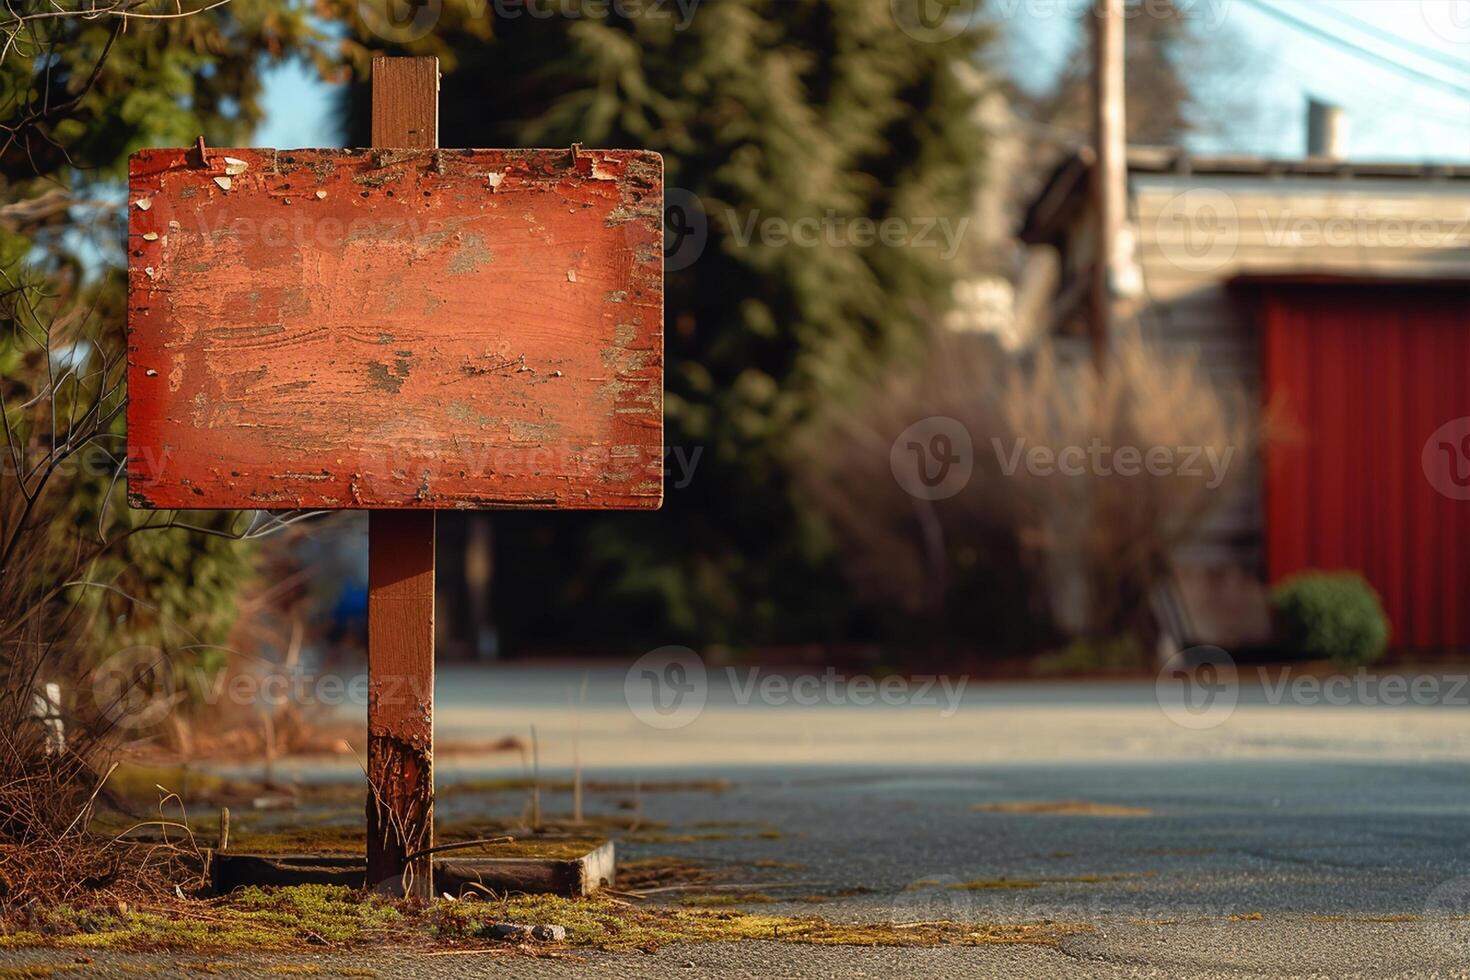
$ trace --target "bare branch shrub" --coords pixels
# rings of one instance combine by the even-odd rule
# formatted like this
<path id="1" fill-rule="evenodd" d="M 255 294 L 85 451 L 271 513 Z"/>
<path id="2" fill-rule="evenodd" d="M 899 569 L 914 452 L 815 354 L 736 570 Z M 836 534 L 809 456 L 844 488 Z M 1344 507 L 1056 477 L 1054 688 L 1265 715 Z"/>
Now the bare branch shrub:
<path id="1" fill-rule="evenodd" d="M 949 636 L 991 649 L 1036 648 L 1055 641 L 1058 631 L 1103 638 L 1129 634 L 1151 640 L 1150 593 L 1168 578 L 1174 553 L 1198 534 L 1213 510 L 1227 503 L 1248 473 L 1258 440 L 1254 415 L 1242 392 L 1225 391 L 1208 380 L 1194 355 L 1163 352 L 1134 337 L 1120 339 L 1104 372 L 1085 362 L 1066 362 L 1048 347 L 1021 361 L 1003 353 L 985 338 L 937 332 L 921 357 L 891 367 L 848 402 L 833 405 L 804 438 L 799 463 L 812 502 L 830 528 L 860 592 L 936 624 Z M 971 439 L 973 473 L 961 491 L 945 499 L 923 500 L 906 492 L 890 468 L 890 450 L 907 427 L 936 416 L 963 424 Z"/>
<path id="2" fill-rule="evenodd" d="M 1038 522 L 1034 504 L 1003 478 L 984 442 L 992 434 L 1010 434 L 1012 428 L 1007 401 L 1007 360 L 986 338 L 937 332 L 921 356 L 893 366 L 866 382 L 849 400 L 831 405 L 799 439 L 796 462 L 800 484 L 831 531 L 861 597 L 895 606 L 920 625 L 925 640 L 952 639 L 992 649 L 1026 649 L 1053 639 L 1056 633 L 1039 582 L 1041 553 L 1033 536 Z M 909 495 L 893 474 L 889 457 L 901 432 L 931 416 L 958 420 L 969 432 L 977 451 L 971 456 L 975 471 L 962 492 L 946 499 L 926 500 Z"/>

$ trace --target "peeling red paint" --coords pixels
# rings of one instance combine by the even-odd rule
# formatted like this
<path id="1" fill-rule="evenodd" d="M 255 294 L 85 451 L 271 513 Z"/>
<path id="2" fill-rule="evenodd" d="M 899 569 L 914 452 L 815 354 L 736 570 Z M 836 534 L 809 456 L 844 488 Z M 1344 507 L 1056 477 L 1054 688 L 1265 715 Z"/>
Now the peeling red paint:
<path id="1" fill-rule="evenodd" d="M 181 508 L 657 508 L 662 498 L 662 161 L 656 154 L 634 151 L 559 150 L 210 150 L 206 168 L 192 164 L 187 149 L 143 150 L 131 159 L 129 209 L 129 495 L 135 506 Z"/>

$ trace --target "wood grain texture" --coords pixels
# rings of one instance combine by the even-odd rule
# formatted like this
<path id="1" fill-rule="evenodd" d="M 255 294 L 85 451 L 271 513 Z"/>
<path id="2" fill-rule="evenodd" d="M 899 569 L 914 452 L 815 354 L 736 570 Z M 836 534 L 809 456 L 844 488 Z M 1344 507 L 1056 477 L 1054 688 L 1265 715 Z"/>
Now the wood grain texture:
<path id="1" fill-rule="evenodd" d="M 438 101 L 439 81 L 438 58 L 377 57 L 372 60 L 372 146 L 379 147 L 434 148 L 438 146 Z"/>
<path id="2" fill-rule="evenodd" d="M 662 497 L 662 159 L 639 151 L 559 150 L 211 150 L 202 168 L 182 149 L 142 150 L 131 159 L 129 207 L 129 495 L 134 506 L 177 508 L 658 508 Z"/>
<path id="3" fill-rule="evenodd" d="M 606 842 L 578 858 L 434 858 L 431 865 L 436 892 L 458 896 L 487 889 L 497 893 L 554 894 L 577 898 L 590 895 L 615 881 L 615 854 L 613 842 Z M 279 887 L 309 884 L 335 885 L 357 889 L 364 887 L 365 860 L 359 855 L 323 854 L 282 855 L 216 851 L 210 854 L 209 866 L 214 892 L 224 895 L 240 887 L 261 886 Z"/>
<path id="4" fill-rule="evenodd" d="M 368 659 L 369 663 L 366 883 L 381 891 L 427 899 L 434 897 L 433 865 L 427 852 L 434 842 L 433 705 L 434 669 L 435 515 L 434 511 L 386 510 L 372 512 L 369 519 Z M 437 149 L 438 62 L 436 58 L 382 58 L 373 63 L 374 146 L 392 145 L 396 140 L 418 148 Z"/>
<path id="5" fill-rule="evenodd" d="M 390 892 L 402 879 L 407 857 L 433 845 L 433 734 L 435 515 L 434 511 L 377 511 L 369 516 L 368 646 L 369 650 L 368 741 L 367 869 L 371 886 Z M 412 863 L 409 892 L 422 896 L 432 895 L 431 867 L 426 856 Z"/>

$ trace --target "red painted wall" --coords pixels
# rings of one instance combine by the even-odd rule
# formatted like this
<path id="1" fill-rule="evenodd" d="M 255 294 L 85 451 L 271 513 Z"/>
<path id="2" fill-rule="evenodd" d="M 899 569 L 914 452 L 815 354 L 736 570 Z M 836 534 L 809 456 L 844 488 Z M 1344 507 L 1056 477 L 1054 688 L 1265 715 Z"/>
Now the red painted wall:
<path id="1" fill-rule="evenodd" d="M 1264 290 L 1264 375 L 1267 393 L 1290 431 L 1267 448 L 1265 507 L 1268 575 L 1272 583 L 1303 569 L 1357 569 L 1377 588 L 1392 624 L 1394 648 L 1470 648 L 1470 286 L 1271 285 Z"/>

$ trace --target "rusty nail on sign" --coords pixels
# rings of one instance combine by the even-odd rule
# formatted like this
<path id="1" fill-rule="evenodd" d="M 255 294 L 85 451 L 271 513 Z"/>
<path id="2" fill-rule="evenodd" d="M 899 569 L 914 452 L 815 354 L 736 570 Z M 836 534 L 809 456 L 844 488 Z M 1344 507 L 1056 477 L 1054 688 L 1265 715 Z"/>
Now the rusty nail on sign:
<path id="1" fill-rule="evenodd" d="M 430 58 L 386 58 L 373 61 L 373 150 L 176 149 L 142 150 L 130 159 L 130 253 L 128 283 L 128 494 L 136 508 L 370 509 L 368 885 L 433 895 L 427 849 L 432 847 L 433 514 L 436 509 L 655 509 L 663 490 L 662 159 L 652 152 L 572 148 L 572 172 L 563 151 L 512 149 L 437 150 L 437 60 Z M 281 203 L 305 195 L 313 206 L 282 208 Z"/>

